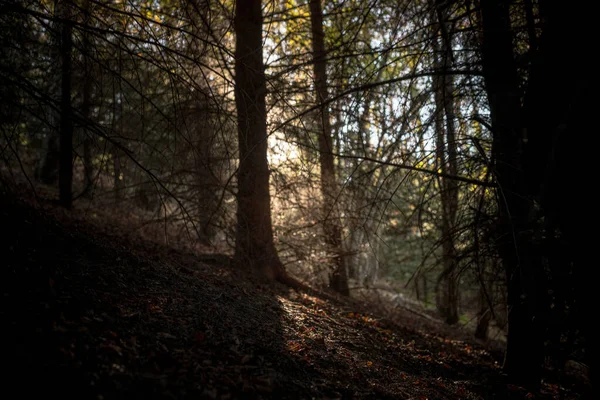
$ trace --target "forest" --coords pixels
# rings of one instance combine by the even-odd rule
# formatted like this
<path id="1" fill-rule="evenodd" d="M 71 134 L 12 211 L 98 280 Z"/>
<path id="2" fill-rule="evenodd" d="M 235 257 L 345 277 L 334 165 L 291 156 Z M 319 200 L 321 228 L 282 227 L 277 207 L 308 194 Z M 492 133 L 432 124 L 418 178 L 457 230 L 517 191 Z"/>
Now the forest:
<path id="1" fill-rule="evenodd" d="M 53 395 L 65 398 L 348 399 L 589 399 L 597 398 L 595 324 L 596 308 L 590 171 L 593 159 L 580 149 L 591 144 L 597 76 L 592 70 L 594 14 L 586 2 L 531 0 L 0 0 L 0 311 L 5 390 L 25 398 Z"/>

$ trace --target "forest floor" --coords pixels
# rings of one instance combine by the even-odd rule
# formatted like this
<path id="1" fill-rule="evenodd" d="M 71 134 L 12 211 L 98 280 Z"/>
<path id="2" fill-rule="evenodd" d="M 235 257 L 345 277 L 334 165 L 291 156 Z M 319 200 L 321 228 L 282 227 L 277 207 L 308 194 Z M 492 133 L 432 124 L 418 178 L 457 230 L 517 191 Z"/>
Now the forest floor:
<path id="1" fill-rule="evenodd" d="M 228 266 L 227 257 L 197 255 L 129 237 L 73 217 L 57 208 L 48 207 L 44 210 L 0 195 L 1 261 L 2 380 L 4 393 L 17 393 L 19 398 L 41 397 L 108 399 L 119 398 L 178 398 L 235 399 L 239 398 L 388 399 L 468 399 L 579 398 L 575 393 L 553 383 L 544 383 L 539 394 L 506 384 L 498 364 L 500 360 L 477 343 L 438 333 L 408 319 L 420 318 L 414 314 L 392 321 L 371 313 L 369 304 L 315 292 L 300 293 Z"/>

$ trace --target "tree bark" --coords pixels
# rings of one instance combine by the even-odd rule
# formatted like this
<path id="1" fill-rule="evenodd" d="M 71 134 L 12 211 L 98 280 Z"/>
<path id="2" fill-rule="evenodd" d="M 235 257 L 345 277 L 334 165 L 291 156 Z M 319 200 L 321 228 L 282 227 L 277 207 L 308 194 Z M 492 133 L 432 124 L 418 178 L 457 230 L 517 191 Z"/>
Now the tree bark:
<path id="1" fill-rule="evenodd" d="M 116 204 L 120 203 L 123 197 L 122 171 L 121 167 L 120 150 L 114 145 L 112 154 L 113 168 L 113 181 L 114 199 Z"/>
<path id="2" fill-rule="evenodd" d="M 88 30 L 90 21 L 90 0 L 84 1 L 84 17 L 83 22 L 84 28 L 82 41 L 83 51 L 83 63 L 84 63 L 82 103 L 81 110 L 83 121 L 83 153 L 84 175 L 84 193 L 86 196 L 90 194 L 93 183 L 93 169 L 91 149 L 91 139 L 87 128 L 91 115 L 91 98 L 92 84 L 91 67 L 89 59 L 89 53 L 91 50 L 91 44 Z"/>
<path id="3" fill-rule="evenodd" d="M 236 35 L 235 64 L 235 96 L 237 111 L 239 154 L 237 205 L 237 225 L 236 242 L 234 259 L 238 265 L 243 265 L 261 272 L 269 278 L 285 282 L 288 278 L 274 246 L 270 204 L 269 179 L 269 169 L 267 160 L 266 93 L 266 81 L 262 56 L 262 24 L 263 20 L 260 0 L 236 0 L 236 8 L 234 24 Z"/>
<path id="4" fill-rule="evenodd" d="M 51 108 L 49 113 L 51 122 L 47 137 L 43 144 L 43 155 L 36 175 L 43 184 L 50 185 L 56 185 L 59 179 L 60 159 L 60 136 L 61 114 L 59 105 L 59 111 Z M 51 36 L 52 43 L 51 50 L 52 66 L 48 72 L 47 77 L 49 84 L 49 90 L 52 94 L 51 96 L 56 102 L 60 102 L 62 94 L 62 25 L 59 21 L 62 18 L 61 11 L 62 4 L 57 3 L 54 9 L 54 16 L 56 20 L 53 24 L 53 28 L 58 34 Z"/>
<path id="5" fill-rule="evenodd" d="M 321 0 L 309 0 L 312 31 L 313 65 L 317 102 L 322 105 L 319 109 L 320 124 L 319 141 L 319 158 L 321 169 L 321 188 L 323 200 L 322 210 L 325 239 L 331 251 L 335 254 L 333 270 L 330 276 L 330 288 L 343 295 L 349 295 L 347 272 L 342 247 L 342 226 L 336 196 L 338 187 L 336 179 L 331 135 L 332 130 L 327 103 L 328 96 L 326 62 L 326 53 L 324 40 L 323 19 Z"/>
<path id="6" fill-rule="evenodd" d="M 486 292 L 485 294 L 486 288 L 483 286 L 487 283 L 482 279 L 480 283 L 481 284 L 480 291 L 478 298 L 479 306 L 479 310 L 477 316 L 477 324 L 476 329 L 474 334 L 475 338 L 482 340 L 487 340 L 488 336 L 489 326 L 492 316 L 492 310 L 490 310 L 490 305 L 487 299 Z"/>
<path id="7" fill-rule="evenodd" d="M 72 38 L 72 25 L 70 9 L 68 4 L 58 4 L 62 9 L 62 17 L 64 18 L 61 29 L 61 92 L 60 115 L 60 154 L 59 177 L 59 188 L 60 202 L 62 206 L 68 209 L 72 206 L 73 153 L 73 120 L 71 104 L 72 68 L 72 51 L 73 47 Z"/>
<path id="8" fill-rule="evenodd" d="M 121 151 L 117 145 L 113 144 L 112 149 L 113 175 L 113 181 L 114 199 L 116 204 L 120 203 L 123 197 L 122 171 L 121 160 Z M 113 84 L 113 99 L 112 122 L 111 126 L 114 133 L 119 135 L 122 139 L 123 129 L 123 103 L 122 92 L 120 98 L 117 94 L 116 88 Z"/>
<path id="9" fill-rule="evenodd" d="M 508 333 L 504 369 L 512 383 L 537 388 L 540 383 L 543 354 L 543 337 L 540 322 L 536 315 L 536 295 L 533 284 L 540 275 L 540 260 L 533 255 L 528 218 L 532 210 L 525 186 L 522 171 L 522 142 L 520 98 L 517 70 L 513 55 L 512 35 L 510 30 L 509 1 L 505 0 L 481 1 L 483 32 L 483 75 L 488 96 L 493 128 L 493 147 L 496 163 L 495 168 L 498 185 L 499 226 L 498 249 L 506 273 L 508 298 Z"/>
<path id="10" fill-rule="evenodd" d="M 590 380 L 594 386 L 598 355 L 596 320 L 590 316 L 597 312 L 596 277 L 588 261 L 595 258 L 595 237 L 583 226 L 589 218 L 592 203 L 585 204 L 584 185 L 572 185 L 576 176 L 584 180 L 595 168 L 595 158 L 582 154 L 582 143 L 591 143 L 598 129 L 594 118 L 590 118 L 596 111 L 598 80 L 597 74 L 582 74 L 580 65 L 590 65 L 595 61 L 587 40 L 595 34 L 595 14 L 584 8 L 547 0 L 542 0 L 538 4 L 542 27 L 532 59 L 531 74 L 524 103 L 524 124 L 527 134 L 527 141 L 524 150 L 527 185 L 530 194 L 536 196 L 543 210 L 546 245 L 552 249 L 545 254 L 552 266 L 555 284 L 552 289 L 557 297 L 571 297 L 573 293 L 576 307 L 571 310 L 576 320 L 577 327 L 585 337 L 585 361 L 590 369 Z M 591 398 L 598 398 L 597 385 L 587 394 Z M 566 276 L 573 276 L 573 285 L 564 283 Z"/>
<path id="11" fill-rule="evenodd" d="M 436 288 L 436 306 L 448 325 L 456 324 L 459 320 L 458 311 L 458 291 L 457 256 L 453 238 L 458 206 L 458 186 L 456 180 L 440 178 L 441 199 L 442 207 L 442 227 L 441 231 L 443 268 L 438 280 L 438 284 Z M 442 172 L 457 177 L 457 159 L 456 136 L 454 102 L 454 84 L 452 75 L 441 74 L 434 77 L 434 85 L 436 109 L 435 113 L 436 147 L 438 163 Z M 434 39 L 434 68 L 444 71 L 450 70 L 453 57 L 451 39 L 446 23 L 446 13 L 439 1 L 435 1 L 435 8 L 433 12 L 433 18 L 438 20 L 437 29 L 441 34 L 441 63 L 439 58 L 440 47 L 438 39 Z"/>

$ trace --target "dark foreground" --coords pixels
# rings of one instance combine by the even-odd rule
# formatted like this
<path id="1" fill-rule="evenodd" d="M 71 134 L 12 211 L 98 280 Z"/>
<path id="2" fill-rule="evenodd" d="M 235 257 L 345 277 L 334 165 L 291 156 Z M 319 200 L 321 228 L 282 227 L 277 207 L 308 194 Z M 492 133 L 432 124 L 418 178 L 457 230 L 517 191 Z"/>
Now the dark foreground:
<path id="1" fill-rule="evenodd" d="M 234 399 L 238 398 L 395 399 L 434 399 L 579 398 L 574 392 L 549 383 L 544 384 L 542 393 L 529 393 L 521 388 L 505 384 L 497 361 L 483 347 L 409 328 L 412 324 L 386 321 L 368 313 L 369 305 L 323 297 L 316 293 L 298 293 L 229 267 L 226 257 L 199 256 L 140 241 L 63 216 L 57 208 L 46 212 L 0 195 L 1 260 L 2 381 L 7 398 L 78 398 L 82 399 L 145 398 Z"/>

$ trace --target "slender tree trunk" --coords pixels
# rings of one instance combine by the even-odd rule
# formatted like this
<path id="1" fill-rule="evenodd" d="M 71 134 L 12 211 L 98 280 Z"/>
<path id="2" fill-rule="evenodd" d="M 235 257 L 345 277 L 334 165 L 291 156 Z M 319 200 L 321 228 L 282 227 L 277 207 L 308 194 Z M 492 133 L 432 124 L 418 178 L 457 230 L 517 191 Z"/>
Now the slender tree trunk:
<path id="1" fill-rule="evenodd" d="M 59 140 L 59 135 L 53 128 L 48 132 L 48 137 L 44 144 L 44 154 L 39 171 L 39 178 L 42 183 L 49 185 L 53 185 L 57 183 L 58 179 L 58 173 L 60 161 Z M 54 115 L 52 119 L 57 118 Z"/>
<path id="2" fill-rule="evenodd" d="M 71 208 L 72 204 L 73 155 L 73 123 L 71 103 L 72 55 L 72 23 L 70 19 L 71 15 L 68 4 L 60 4 L 63 8 L 61 13 L 64 19 L 61 29 L 61 85 L 60 124 L 60 157 L 59 180 L 60 204 L 66 208 Z"/>
<path id="3" fill-rule="evenodd" d="M 113 144 L 112 152 L 113 170 L 113 181 L 114 199 L 117 204 L 122 200 L 122 181 L 123 177 L 122 174 L 120 154 L 121 152 L 117 146 Z M 121 137 L 123 131 L 122 128 L 123 127 L 122 120 L 123 116 L 122 99 L 117 96 L 116 88 L 113 87 L 113 98 L 112 127 L 114 134 L 118 133 Z"/>
<path id="4" fill-rule="evenodd" d="M 262 56 L 262 24 L 263 20 L 260 0 L 236 0 L 236 11 L 234 24 L 236 35 L 235 66 L 235 94 L 237 113 L 239 151 L 237 225 L 235 256 L 236 263 L 260 271 L 270 278 L 285 282 L 289 279 L 278 257 L 274 244 L 270 206 L 269 173 L 267 158 L 266 101 L 266 81 Z"/>
<path id="5" fill-rule="evenodd" d="M 414 283 L 415 296 L 416 300 L 421 301 L 422 298 L 420 290 L 420 280 L 421 278 L 420 273 L 416 273 L 418 274 L 414 277 L 413 285 Z"/>
<path id="6" fill-rule="evenodd" d="M 119 149 L 115 145 L 113 148 L 113 179 L 114 199 L 117 204 L 120 203 L 123 197 L 122 190 L 123 187 L 122 180 L 123 179 L 121 166 L 120 153 Z"/>
<path id="7" fill-rule="evenodd" d="M 450 179 L 440 178 L 441 199 L 442 207 L 442 259 L 443 267 L 436 286 L 436 303 L 438 310 L 448 324 L 454 324 L 458 322 L 458 291 L 457 256 L 454 241 L 454 230 L 458 205 L 458 186 L 456 181 Z M 443 173 L 457 176 L 457 157 L 454 100 L 454 85 L 452 76 L 446 74 L 434 76 L 434 84 L 436 109 L 435 113 L 436 147 L 438 163 Z M 438 21 L 437 27 L 441 34 L 441 63 L 440 59 L 440 46 L 437 37 L 434 41 L 434 68 L 446 71 L 450 69 L 453 57 L 451 43 L 451 38 L 446 25 L 446 13 L 441 7 L 440 2 L 436 1 L 432 14 Z"/>
<path id="8" fill-rule="evenodd" d="M 353 231 L 359 229 L 363 229 L 364 233 L 360 235 L 360 240 L 355 242 L 351 242 L 354 246 L 348 250 L 354 253 L 368 243 L 369 245 L 369 250 L 366 254 L 366 261 L 364 266 L 363 283 L 366 285 L 373 284 L 377 278 L 379 266 L 378 255 L 379 242 L 369 240 L 372 236 L 379 237 L 376 231 L 375 235 L 371 235 L 375 226 L 378 225 L 374 209 L 370 209 L 366 214 L 366 220 L 360 219 L 360 224 L 350 224 L 349 229 Z M 362 152 L 362 156 L 367 157 L 371 157 L 369 130 L 368 128 L 371 116 L 371 105 L 376 98 L 377 90 L 374 89 L 367 92 L 363 102 L 364 106 L 363 111 L 360 115 L 357 122 L 358 128 L 358 138 Z M 371 171 L 362 178 L 361 182 L 352 189 L 358 192 L 354 194 L 356 215 L 360 215 L 360 210 L 368 209 L 370 202 L 369 195 L 369 191 L 365 189 L 365 185 L 369 188 L 377 187 L 377 174 Z M 381 60 L 381 67 L 373 81 L 380 81 L 382 77 L 389 58 L 390 52 L 386 52 Z M 359 160 L 357 158 L 352 168 L 358 167 Z"/>
<path id="9" fill-rule="evenodd" d="M 488 337 L 489 325 L 491 320 L 492 314 L 485 292 L 486 289 L 484 287 L 485 283 L 482 279 L 481 283 L 480 292 L 478 298 L 479 306 L 479 310 L 477 316 L 477 324 L 474 336 L 478 339 L 482 340 L 486 340 Z"/>
<path id="10" fill-rule="evenodd" d="M 84 29 L 82 43 L 83 41 L 83 60 L 84 64 L 82 104 L 81 109 L 83 120 L 83 153 L 84 175 L 84 195 L 90 195 L 93 182 L 93 170 L 91 148 L 91 139 L 87 128 L 91 115 L 91 96 L 92 86 L 91 67 L 89 59 L 89 54 L 91 50 L 91 45 L 88 31 L 90 20 L 90 0 L 84 1 Z"/>
<path id="11" fill-rule="evenodd" d="M 483 72 L 491 112 L 493 132 L 493 149 L 496 161 L 495 169 L 498 185 L 499 226 L 498 247 L 507 278 L 508 327 L 507 347 L 504 365 L 504 369 L 511 381 L 526 386 L 537 387 L 540 383 L 543 354 L 543 337 L 541 327 L 535 313 L 535 294 L 531 286 L 539 276 L 540 260 L 533 256 L 528 220 L 531 209 L 531 202 L 527 198 L 522 171 L 522 145 L 524 137 L 520 128 L 521 110 L 517 70 L 513 55 L 512 37 L 510 27 L 509 6 L 511 2 L 507 0 L 481 1 L 481 8 L 483 28 Z"/>
<path id="12" fill-rule="evenodd" d="M 124 103 L 125 97 L 121 79 L 123 68 L 123 61 L 122 50 L 119 46 L 117 57 L 117 66 L 119 80 L 115 82 L 113 79 L 113 120 L 112 127 L 114 134 L 118 136 L 117 142 L 124 145 L 125 144 L 124 127 Z M 123 198 L 123 181 L 125 177 L 123 173 L 123 160 L 121 156 L 123 152 L 118 146 L 113 144 L 113 182 L 115 203 L 119 204 Z M 124 23 L 121 28 L 123 32 L 127 29 Z"/>
<path id="13" fill-rule="evenodd" d="M 321 169 L 321 187 L 323 199 L 323 220 L 326 242 L 335 255 L 335 262 L 333 271 L 330 277 L 330 288 L 344 295 L 349 295 L 347 272 L 342 247 L 342 227 L 336 197 L 338 185 L 336 179 L 331 135 L 332 131 L 327 102 L 328 97 L 326 63 L 326 53 L 325 49 L 321 0 L 310 0 L 310 10 L 312 30 L 312 39 L 315 85 L 317 100 L 321 106 L 319 110 L 320 121 L 319 144 L 319 158 Z"/>
<path id="14" fill-rule="evenodd" d="M 211 138 L 212 130 L 201 127 L 197 127 L 196 131 L 198 136 L 197 147 L 195 151 L 196 163 L 196 173 L 198 180 L 198 188 L 197 192 L 199 212 L 198 219 L 198 230 L 200 242 L 205 245 L 210 245 L 215 238 L 216 232 L 214 227 L 215 215 L 218 211 L 220 184 L 218 178 L 215 174 L 216 164 L 214 160 L 213 152 L 214 152 Z"/>
<path id="15" fill-rule="evenodd" d="M 43 145 L 43 155 L 39 165 L 37 176 L 42 183 L 49 185 L 53 185 L 57 184 L 59 179 L 60 159 L 60 142 L 61 116 L 60 109 L 58 112 L 52 107 L 49 112 L 51 122 L 46 140 Z M 62 4 L 57 2 L 54 9 L 54 16 L 57 20 L 53 24 L 53 28 L 58 34 L 51 37 L 52 43 L 51 50 L 52 66 L 47 75 L 47 79 L 49 83 L 49 90 L 52 94 L 51 96 L 55 101 L 60 102 L 62 94 L 62 24 L 58 21 L 62 18 L 61 11 Z"/>
<path id="16" fill-rule="evenodd" d="M 352 224 L 351 231 L 349 236 L 348 245 L 347 268 L 349 278 L 353 279 L 358 280 L 360 276 L 360 264 L 361 254 L 360 245 L 362 242 L 362 232 L 355 228 L 354 224 Z"/>

